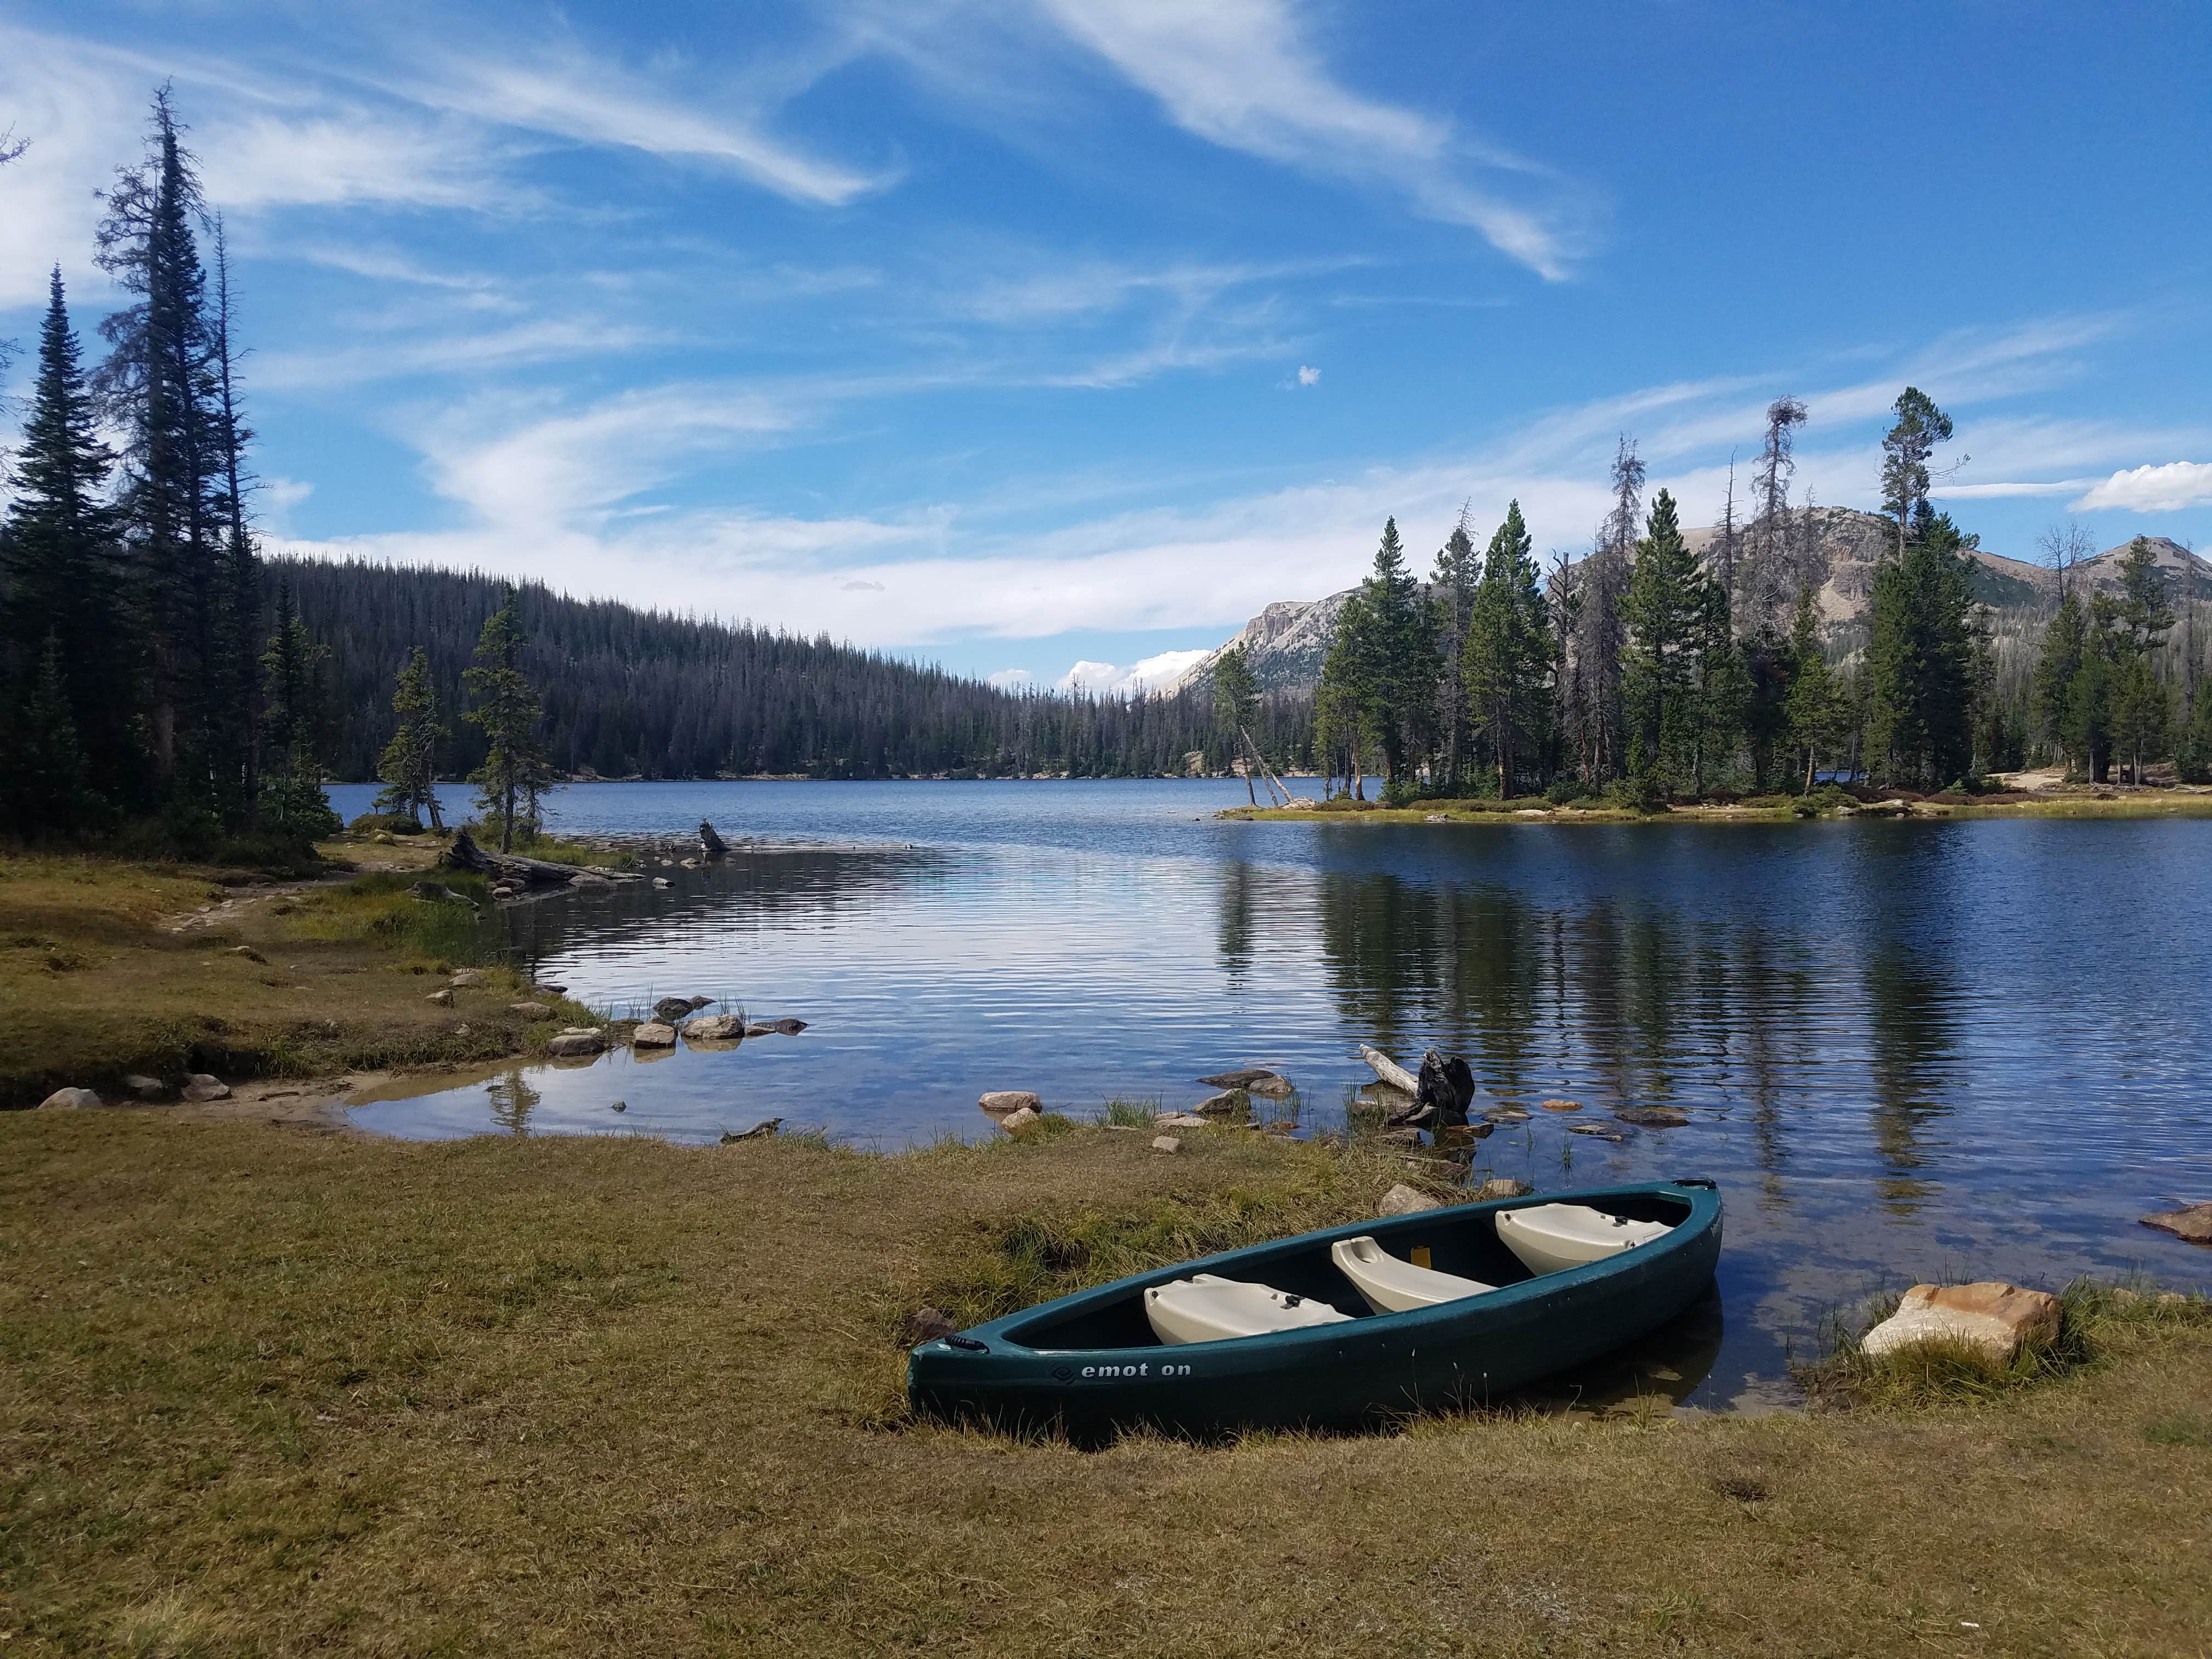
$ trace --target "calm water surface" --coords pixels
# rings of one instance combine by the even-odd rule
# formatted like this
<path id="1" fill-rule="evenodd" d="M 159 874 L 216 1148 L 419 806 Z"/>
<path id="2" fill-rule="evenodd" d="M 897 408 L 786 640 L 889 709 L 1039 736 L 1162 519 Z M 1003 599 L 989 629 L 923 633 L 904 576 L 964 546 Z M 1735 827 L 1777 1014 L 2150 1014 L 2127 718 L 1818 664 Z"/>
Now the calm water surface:
<path id="1" fill-rule="evenodd" d="M 876 1147 L 990 1130 L 973 1103 L 986 1088 L 1030 1088 L 1076 1112 L 1117 1096 L 1194 1103 L 1201 1073 L 1265 1063 L 1295 1079 L 1303 1124 L 1340 1127 L 1370 1041 L 1413 1065 L 1429 1045 L 1467 1054 L 1491 1104 L 1571 1097 L 1585 1109 L 1500 1130 L 1477 1146 L 1474 1174 L 1514 1175 L 1544 1190 L 1694 1172 L 1718 1178 L 1729 1203 L 1719 1301 L 1625 1362 L 1649 1386 L 1705 1407 L 1781 1401 L 1785 1346 L 1809 1352 L 1823 1314 L 1882 1285 L 1960 1273 L 2057 1286 L 2080 1272 L 2140 1269 L 2177 1285 L 2203 1280 L 2207 1254 L 2136 1224 L 2144 1211 L 2212 1194 L 2211 1016 L 2212 822 L 1409 826 L 1218 823 L 1211 811 L 1244 798 L 1240 783 L 1185 782 L 587 785 L 554 796 L 550 823 L 565 833 L 686 837 L 704 816 L 738 848 L 726 866 L 514 906 L 501 919 L 521 963 L 589 1003 L 625 1010 L 677 993 L 811 1022 L 802 1036 L 750 1041 L 737 1051 L 504 1071 L 443 1091 L 358 1108 L 363 1126 L 398 1135 L 641 1132 L 702 1142 L 771 1115 Z M 1626 1103 L 1683 1107 L 1693 1122 L 1610 1144 L 1566 1132 Z M 369 789 L 331 791 L 346 816 L 367 810 Z"/>

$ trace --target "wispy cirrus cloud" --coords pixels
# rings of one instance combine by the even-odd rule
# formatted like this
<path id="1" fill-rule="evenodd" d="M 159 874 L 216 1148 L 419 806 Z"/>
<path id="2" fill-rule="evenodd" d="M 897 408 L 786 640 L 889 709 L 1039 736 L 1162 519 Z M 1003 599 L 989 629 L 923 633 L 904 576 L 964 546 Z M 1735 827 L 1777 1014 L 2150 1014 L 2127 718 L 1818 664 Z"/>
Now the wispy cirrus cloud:
<path id="1" fill-rule="evenodd" d="M 1210 143 L 1322 176 L 1395 189 L 1425 216 L 1473 228 L 1502 252 L 1551 281 L 1563 279 L 1589 246 L 1587 204 L 1551 170 L 1497 145 L 1482 143 L 1438 118 L 1358 94 L 1332 75 L 1288 0 L 1123 0 L 1104 6 L 1086 0 L 1037 0 L 1041 11 L 1065 33 L 1156 98 L 1170 121 Z M 1547 198 L 1540 205 L 1509 199 L 1494 182 L 1500 173 Z"/>

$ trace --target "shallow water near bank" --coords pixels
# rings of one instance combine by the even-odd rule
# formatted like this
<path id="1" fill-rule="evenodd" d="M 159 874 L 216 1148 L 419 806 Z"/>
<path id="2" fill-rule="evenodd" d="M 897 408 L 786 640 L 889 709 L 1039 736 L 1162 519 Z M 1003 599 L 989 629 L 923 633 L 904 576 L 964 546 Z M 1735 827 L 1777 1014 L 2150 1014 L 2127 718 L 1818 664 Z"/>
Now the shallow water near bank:
<path id="1" fill-rule="evenodd" d="M 1116 1097 L 1193 1104 L 1200 1074 L 1250 1063 L 1277 1066 L 1300 1085 L 1295 1113 L 1306 1129 L 1340 1127 L 1368 1041 L 1414 1065 L 1428 1045 L 1466 1054 L 1489 1103 L 1524 1104 L 1533 1116 L 1477 1144 L 1474 1172 L 1515 1176 L 1545 1191 L 1684 1173 L 1714 1176 L 1729 1200 L 1718 1305 L 1628 1364 L 1632 1385 L 1702 1407 L 1756 1407 L 1784 1400 L 1785 1347 L 1810 1355 L 1823 1313 L 1887 1283 L 1966 1273 L 2043 1284 L 2139 1268 L 2172 1284 L 2203 1283 L 2209 1254 L 2139 1226 L 2136 1216 L 2212 1193 L 2211 823 L 2202 821 L 1390 825 L 1216 822 L 1212 811 L 1245 799 L 1238 782 L 1164 781 L 576 785 L 551 798 L 556 832 L 686 839 L 703 816 L 737 846 L 724 865 L 513 906 L 495 923 L 523 965 L 592 1006 L 629 1010 L 674 993 L 811 1022 L 801 1036 L 752 1039 L 734 1050 L 512 1069 L 357 1109 L 359 1125 L 387 1134 L 623 1133 L 706 1142 L 769 1116 L 879 1149 L 992 1131 L 974 1105 L 983 1089 L 1029 1088 L 1079 1115 Z M 1613 1143 L 1568 1132 L 1624 1105 L 1667 1103 L 1693 1121 Z M 332 800 L 349 817 L 373 791 L 338 787 Z M 1580 1101 L 1578 1114 L 1534 1109 L 1549 1097 Z"/>

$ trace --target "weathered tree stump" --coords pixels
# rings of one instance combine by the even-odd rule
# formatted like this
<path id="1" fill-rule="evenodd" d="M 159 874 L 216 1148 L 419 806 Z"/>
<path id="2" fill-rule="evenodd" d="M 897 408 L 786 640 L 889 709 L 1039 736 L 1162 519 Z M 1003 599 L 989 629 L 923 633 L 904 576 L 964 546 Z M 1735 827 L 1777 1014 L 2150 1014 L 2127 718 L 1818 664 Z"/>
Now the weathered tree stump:
<path id="1" fill-rule="evenodd" d="M 709 822 L 702 819 L 698 829 L 698 841 L 702 857 L 710 860 L 717 860 L 725 857 L 729 848 Z"/>

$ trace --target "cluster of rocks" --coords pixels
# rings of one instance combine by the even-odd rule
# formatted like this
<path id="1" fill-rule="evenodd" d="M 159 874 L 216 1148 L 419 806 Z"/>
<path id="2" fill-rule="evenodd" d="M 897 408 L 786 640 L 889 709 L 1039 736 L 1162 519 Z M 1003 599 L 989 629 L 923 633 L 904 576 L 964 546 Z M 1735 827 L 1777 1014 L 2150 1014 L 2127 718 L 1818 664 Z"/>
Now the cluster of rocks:
<path id="1" fill-rule="evenodd" d="M 122 1078 L 122 1085 L 131 1099 L 106 1100 L 97 1091 L 86 1087 L 65 1087 L 54 1091 L 40 1103 L 40 1109 L 92 1109 L 112 1104 L 127 1104 L 133 1101 L 147 1103 L 161 1103 L 170 1092 L 170 1087 L 160 1079 L 132 1073 Z M 179 1098 L 186 1103 L 204 1103 L 230 1097 L 231 1087 L 210 1073 L 185 1073 L 175 1091 Z"/>

